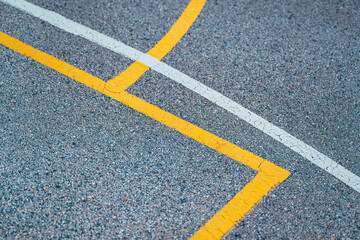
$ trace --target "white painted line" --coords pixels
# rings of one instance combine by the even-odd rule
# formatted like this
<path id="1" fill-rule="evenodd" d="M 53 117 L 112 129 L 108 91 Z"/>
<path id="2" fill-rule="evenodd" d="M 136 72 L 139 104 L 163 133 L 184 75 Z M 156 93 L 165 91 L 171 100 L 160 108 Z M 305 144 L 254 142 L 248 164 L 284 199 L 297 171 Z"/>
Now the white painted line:
<path id="1" fill-rule="evenodd" d="M 122 55 L 133 60 L 137 60 L 140 58 L 143 63 L 149 66 L 153 66 L 156 62 L 152 61 L 154 60 L 158 61 L 158 60 L 131 47 L 121 42 L 114 39 L 89 28 L 83 25 L 68 19 L 57 13 L 45 9 L 23 0 L 0 0 L 5 3 L 21 10 L 29 14 L 53 25 L 65 31 L 82 37 L 88 40 L 98 44 L 106 48 Z"/>
<path id="2" fill-rule="evenodd" d="M 210 88 L 168 65 L 123 43 L 98 32 L 80 24 L 70 20 L 54 12 L 42 8 L 22 0 L 0 0 L 1 1 L 41 19 L 63 30 L 73 34 L 78 35 L 86 39 L 133 60 L 141 62 L 150 67 L 154 70 L 183 85 L 189 89 L 197 93 L 230 112 L 273 138 L 291 149 L 327 172 L 331 174 L 355 190 L 360 193 L 360 177 L 354 174 L 317 150 L 298 139 L 254 113 L 216 91 Z"/>

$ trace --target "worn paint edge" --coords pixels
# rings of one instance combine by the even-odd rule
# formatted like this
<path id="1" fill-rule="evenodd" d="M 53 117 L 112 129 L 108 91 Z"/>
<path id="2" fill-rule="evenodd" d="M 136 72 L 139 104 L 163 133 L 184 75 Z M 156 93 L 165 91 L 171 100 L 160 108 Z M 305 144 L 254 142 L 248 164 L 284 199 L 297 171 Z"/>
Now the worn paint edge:
<path id="1" fill-rule="evenodd" d="M 165 111 L 139 98 L 126 92 L 116 93 L 110 91 L 105 88 L 105 82 L 98 78 L 48 54 L 34 48 L 4 33 L 0 32 L 0 43 L 9 48 L 34 60 L 52 69 L 110 97 L 130 107 L 199 142 L 241 163 L 257 171 L 257 176 L 249 183 L 231 200 L 201 228 L 194 234 L 193 239 L 207 239 L 211 237 L 215 239 L 219 239 L 228 231 L 263 197 L 277 184 L 285 180 L 291 174 L 288 171 L 237 146 L 172 114 Z"/>

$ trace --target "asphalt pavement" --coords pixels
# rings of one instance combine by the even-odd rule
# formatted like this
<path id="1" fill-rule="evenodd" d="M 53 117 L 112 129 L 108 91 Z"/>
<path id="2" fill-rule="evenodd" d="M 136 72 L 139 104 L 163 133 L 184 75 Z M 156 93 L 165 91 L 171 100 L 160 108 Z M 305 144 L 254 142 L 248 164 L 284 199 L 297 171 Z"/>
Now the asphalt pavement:
<path id="1" fill-rule="evenodd" d="M 66 238 L 77 239 L 188 239 L 256 176 L 255 171 L 150 118 L 27 57 L 0 44 L 0 238 L 5 239 L 39 239 Z M 316 149 L 360 177 L 360 1 L 213 1 L 206 3 L 199 16 L 185 35 L 162 61 L 221 93 Z M 276 187 L 227 233 L 226 239 L 360 239 L 360 193 L 272 138 L 213 103 L 166 77 L 151 69 L 126 91 L 239 146 L 291 172 L 290 177 Z M 152 48 L 166 33 L 180 16 L 189 1 L 158 1 L 148 0 L 54 1 L 30 0 L 36 5 L 55 12 L 144 52 Z M 133 61 L 87 40 L 66 32 L 0 1 L 0 31 L 106 81 L 125 70 Z"/>

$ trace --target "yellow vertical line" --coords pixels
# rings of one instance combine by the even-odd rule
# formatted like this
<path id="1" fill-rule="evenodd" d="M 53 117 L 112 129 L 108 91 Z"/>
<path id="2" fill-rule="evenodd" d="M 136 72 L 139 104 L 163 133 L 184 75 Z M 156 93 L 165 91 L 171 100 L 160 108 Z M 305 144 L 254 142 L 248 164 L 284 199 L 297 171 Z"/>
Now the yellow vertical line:
<path id="1" fill-rule="evenodd" d="M 96 90 L 128 106 L 201 143 L 243 164 L 257 171 L 257 176 L 249 183 L 213 217 L 202 227 L 194 234 L 193 239 L 219 239 L 225 234 L 261 200 L 270 190 L 283 181 L 290 175 L 290 172 L 235 145 L 213 134 L 190 123 L 147 102 L 137 97 L 126 92 L 116 93 L 106 90 L 104 81 L 81 70 L 52 56 L 34 48 L 4 33 L 0 32 L 0 43 L 38 62 Z"/>
<path id="2" fill-rule="evenodd" d="M 206 0 L 191 0 L 181 15 L 163 38 L 150 50 L 146 53 L 160 60 L 176 45 L 188 30 L 196 19 L 200 13 L 206 2 Z M 121 92 L 125 90 L 138 80 L 149 68 L 149 67 L 142 63 L 136 61 L 127 68 L 127 69 L 117 76 L 110 80 L 106 82 L 106 87 L 109 91 L 116 92 Z"/>

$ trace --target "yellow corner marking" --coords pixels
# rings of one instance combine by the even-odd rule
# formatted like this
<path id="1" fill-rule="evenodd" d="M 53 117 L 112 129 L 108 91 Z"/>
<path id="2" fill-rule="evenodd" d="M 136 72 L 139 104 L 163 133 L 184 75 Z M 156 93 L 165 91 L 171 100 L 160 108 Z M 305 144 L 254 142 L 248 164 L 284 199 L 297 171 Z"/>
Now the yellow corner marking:
<path id="1" fill-rule="evenodd" d="M 175 23 L 167 33 L 152 49 L 147 52 L 147 54 L 160 60 L 176 45 L 191 26 L 201 11 L 207 0 L 191 0 L 181 15 Z M 120 92 L 124 91 L 139 79 L 149 68 L 149 67 L 142 63 L 136 61 L 127 68 L 127 69 L 117 76 L 110 80 L 106 82 L 106 87 L 109 91 L 116 92 Z"/>
<path id="2" fill-rule="evenodd" d="M 255 178 L 251 181 L 211 219 L 193 235 L 192 239 L 219 239 L 223 236 L 261 200 L 270 190 L 283 181 L 290 175 L 290 172 L 239 147 L 170 113 L 163 110 L 139 98 L 124 91 L 119 93 L 112 92 L 105 88 L 105 82 L 102 80 L 48 54 L 34 48 L 4 33 L 0 32 L 0 43 L 9 48 L 14 50 L 67 76 L 116 100 L 128 106 L 201 143 L 243 164 L 259 172 Z"/>
<path id="3" fill-rule="evenodd" d="M 236 223 L 240 221 L 244 216 L 250 212 L 263 197 L 277 185 L 285 180 L 290 174 L 288 171 L 265 160 L 259 170 L 257 175 L 239 192 L 214 216 L 189 239 L 219 239 L 225 235 L 230 230 L 234 227 Z"/>

